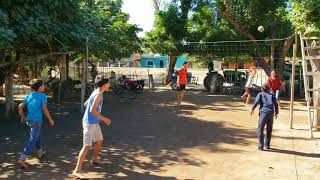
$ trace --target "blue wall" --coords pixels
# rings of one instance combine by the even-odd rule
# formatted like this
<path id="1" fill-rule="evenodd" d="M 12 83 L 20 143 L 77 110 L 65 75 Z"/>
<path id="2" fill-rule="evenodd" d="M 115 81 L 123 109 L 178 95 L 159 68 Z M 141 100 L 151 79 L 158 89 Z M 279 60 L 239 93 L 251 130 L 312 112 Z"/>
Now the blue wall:
<path id="1" fill-rule="evenodd" d="M 169 57 L 167 56 L 159 56 L 157 57 L 142 57 L 140 63 L 140 67 L 145 68 L 149 67 L 152 68 L 167 68 L 169 63 Z M 184 62 L 187 61 L 187 57 L 181 56 L 179 57 L 178 57 L 175 68 L 178 69 L 180 69 L 182 67 Z M 152 62 L 153 66 L 148 66 L 148 63 L 149 61 Z M 163 67 L 160 67 L 161 61 L 163 62 Z"/>

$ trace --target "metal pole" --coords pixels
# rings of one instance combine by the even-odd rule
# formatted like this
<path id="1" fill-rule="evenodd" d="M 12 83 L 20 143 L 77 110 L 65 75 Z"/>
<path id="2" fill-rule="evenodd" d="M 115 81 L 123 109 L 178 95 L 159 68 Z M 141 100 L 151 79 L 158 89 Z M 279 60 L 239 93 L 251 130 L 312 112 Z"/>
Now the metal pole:
<path id="1" fill-rule="evenodd" d="M 294 128 L 293 127 L 293 114 L 294 98 L 294 92 L 295 76 L 295 67 L 296 57 L 297 53 L 296 55 L 297 47 L 297 34 L 295 34 L 295 43 L 293 47 L 293 54 L 292 67 L 291 84 L 291 90 L 290 107 L 290 129 Z"/>
<path id="2" fill-rule="evenodd" d="M 87 36 L 86 41 L 86 57 L 83 61 L 82 67 L 82 71 L 81 88 L 81 113 L 85 112 L 84 111 L 84 102 L 85 90 L 87 78 L 87 67 L 89 52 L 88 44 L 88 40 L 89 40 Z"/>

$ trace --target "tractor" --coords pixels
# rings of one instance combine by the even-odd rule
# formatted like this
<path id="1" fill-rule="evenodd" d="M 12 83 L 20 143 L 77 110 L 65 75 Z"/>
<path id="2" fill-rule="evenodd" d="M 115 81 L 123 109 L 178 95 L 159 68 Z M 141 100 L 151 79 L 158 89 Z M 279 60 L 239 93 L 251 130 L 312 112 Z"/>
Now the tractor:
<path id="1" fill-rule="evenodd" d="M 235 70 L 225 70 L 223 71 L 223 75 L 218 72 L 213 70 L 213 63 L 209 63 L 208 68 L 209 71 L 204 79 L 203 83 L 205 87 L 209 92 L 216 93 L 223 93 L 224 91 L 224 84 L 228 82 L 228 87 L 230 87 L 240 89 L 245 86 L 247 75 L 247 74 L 248 73 Z"/>

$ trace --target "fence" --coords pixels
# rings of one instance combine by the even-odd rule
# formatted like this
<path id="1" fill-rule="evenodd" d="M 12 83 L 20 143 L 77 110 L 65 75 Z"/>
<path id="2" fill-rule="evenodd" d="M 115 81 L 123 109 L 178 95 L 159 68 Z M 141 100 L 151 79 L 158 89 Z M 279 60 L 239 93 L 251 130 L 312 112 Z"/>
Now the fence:
<path id="1" fill-rule="evenodd" d="M 109 77 L 111 76 L 111 71 L 115 73 L 117 77 L 122 76 L 120 75 L 125 75 L 130 78 L 136 80 L 145 80 L 146 87 L 151 86 L 149 78 L 149 74 L 153 76 L 153 83 L 157 86 L 161 85 L 166 72 L 166 68 L 145 68 L 123 67 L 97 67 L 98 73 L 105 75 Z M 192 76 L 198 79 L 198 84 L 203 86 L 203 81 L 209 71 L 206 69 L 191 68 L 187 70 L 192 73 Z M 14 79 L 14 95 L 26 94 L 30 93 L 30 87 Z M 81 80 L 82 72 L 82 66 L 69 66 L 69 77 L 74 80 Z M 262 69 L 258 69 L 254 81 L 254 85 L 260 86 L 265 83 L 268 77 Z M 90 75 L 91 67 L 87 69 L 89 73 L 88 82 L 92 81 L 92 77 Z M 227 87 L 232 86 L 232 84 L 236 84 L 237 82 L 232 83 L 224 83 L 224 86 Z M 239 69 L 238 71 L 242 72 L 246 72 L 246 69 Z M 217 71 L 223 76 L 223 70 Z"/>
<path id="2" fill-rule="evenodd" d="M 98 67 L 97 69 L 99 73 L 106 74 L 111 74 L 112 71 L 120 75 L 125 75 L 134 79 L 148 79 L 148 75 L 152 73 L 154 80 L 156 84 L 161 84 L 164 76 L 166 72 L 166 69 L 162 68 L 139 68 L 119 67 Z M 192 68 L 187 70 L 189 71 L 187 72 L 191 72 L 194 77 L 198 78 L 198 84 L 202 85 L 203 81 L 206 76 L 208 72 L 208 70 L 206 69 L 202 69 Z M 254 83 L 255 85 L 260 86 L 265 83 L 268 77 L 266 73 L 261 69 L 257 69 L 257 75 L 255 76 Z M 243 72 L 248 71 L 245 69 L 240 69 L 237 71 Z M 218 72 L 222 75 L 223 75 L 223 69 Z M 224 69 L 227 70 L 229 69 Z"/>

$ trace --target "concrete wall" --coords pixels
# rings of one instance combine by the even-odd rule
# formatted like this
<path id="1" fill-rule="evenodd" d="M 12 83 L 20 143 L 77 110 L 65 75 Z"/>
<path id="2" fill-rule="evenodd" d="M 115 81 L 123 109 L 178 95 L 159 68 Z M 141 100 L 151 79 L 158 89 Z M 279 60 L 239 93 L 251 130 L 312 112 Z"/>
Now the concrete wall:
<path id="1" fill-rule="evenodd" d="M 168 68 L 169 62 L 169 57 L 167 56 L 159 56 L 157 57 L 142 57 L 140 61 L 140 67 L 145 68 Z M 187 61 L 187 57 L 181 56 L 179 57 L 178 58 L 175 67 L 176 69 L 180 69 L 183 65 L 184 62 Z M 153 62 L 153 66 L 148 66 L 148 61 L 149 61 Z M 163 67 L 160 67 L 160 62 L 162 61 L 163 63 Z"/>

